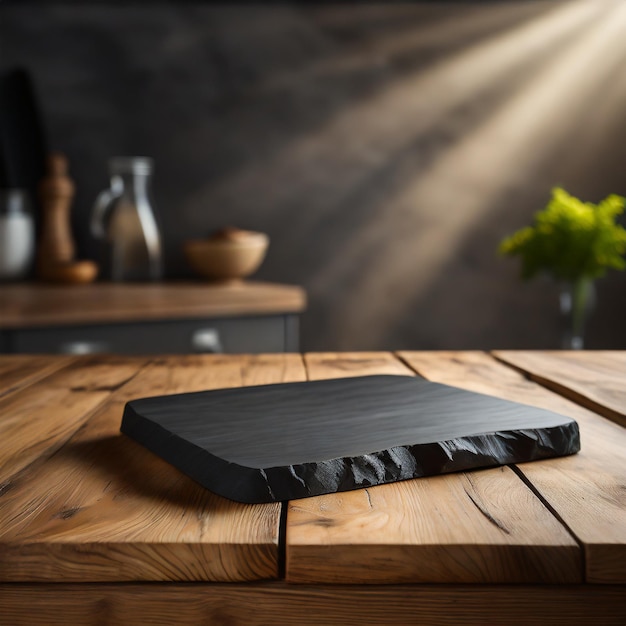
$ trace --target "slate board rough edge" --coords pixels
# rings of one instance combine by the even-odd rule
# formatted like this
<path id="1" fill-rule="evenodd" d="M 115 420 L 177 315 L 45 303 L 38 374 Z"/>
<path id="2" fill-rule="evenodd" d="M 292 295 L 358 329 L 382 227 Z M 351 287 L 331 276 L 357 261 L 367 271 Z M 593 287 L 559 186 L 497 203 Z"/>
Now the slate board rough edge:
<path id="1" fill-rule="evenodd" d="M 441 442 L 396 447 L 355 457 L 344 457 L 321 462 L 260 469 L 247 467 L 224 460 L 172 433 L 136 412 L 130 404 L 126 404 L 123 417 L 121 431 L 160 456 L 204 487 L 228 499 L 250 504 L 282 501 L 362 488 L 404 480 L 460 471 L 538 460 L 573 454 L 580 450 L 579 426 L 574 420 L 551 428 L 511 430 L 468 436 Z"/>

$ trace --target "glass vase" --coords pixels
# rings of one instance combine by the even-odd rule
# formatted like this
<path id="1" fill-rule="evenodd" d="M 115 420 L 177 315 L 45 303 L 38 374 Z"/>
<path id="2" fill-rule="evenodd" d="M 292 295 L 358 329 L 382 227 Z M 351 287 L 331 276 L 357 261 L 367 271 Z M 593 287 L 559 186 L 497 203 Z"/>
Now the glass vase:
<path id="1" fill-rule="evenodd" d="M 585 325 L 595 306 L 596 296 L 594 281 L 586 278 L 581 278 L 574 281 L 561 282 L 559 298 L 560 310 L 563 324 L 561 344 L 562 349 L 579 350 L 584 348 L 584 337 Z"/>

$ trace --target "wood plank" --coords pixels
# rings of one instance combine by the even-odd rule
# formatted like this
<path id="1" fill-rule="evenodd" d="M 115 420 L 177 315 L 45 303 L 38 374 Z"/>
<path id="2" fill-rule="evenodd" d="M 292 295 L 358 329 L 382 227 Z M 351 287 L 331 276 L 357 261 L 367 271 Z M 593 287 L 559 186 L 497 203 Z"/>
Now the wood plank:
<path id="1" fill-rule="evenodd" d="M 296 286 L 254 282 L 243 282 L 236 284 L 223 284 L 197 281 L 175 283 L 95 283 L 87 285 L 32 285 L 26 284 L 0 285 L 0 328 L 6 328 L 123 322 L 164 319 L 184 319 L 280 313 L 295 313 L 303 311 L 306 305 L 306 295 L 303 289 Z"/>
<path id="2" fill-rule="evenodd" d="M 335 624 L 354 626 L 399 624 L 439 626 L 501 624 L 516 626 L 539 624 L 543 626 L 587 626 L 592 623 L 607 626 L 623 626 L 626 615 L 624 588 L 616 586 L 583 585 L 573 586 L 525 586 L 455 585 L 393 586 L 389 585 L 360 587 L 353 585 L 320 586 L 290 585 L 277 581 L 273 582 L 241 584 L 110 584 L 0 585 L 0 607 L 7 624 L 25 626 L 33 624 L 91 626 L 127 624 L 145 624 L 168 626 L 172 624 L 232 624 L 290 626 L 315 626 Z"/>
<path id="3" fill-rule="evenodd" d="M 403 375 L 414 375 L 414 373 L 390 353 L 384 352 L 344 352 L 338 353 L 324 352 L 305 353 L 304 358 L 308 376 L 310 380 L 321 380 L 331 378 L 342 378 L 380 374 Z"/>
<path id="4" fill-rule="evenodd" d="M 398 583 L 413 582 L 435 583 L 516 582 L 577 582 L 581 580 L 580 550 L 569 534 L 513 472 L 507 467 L 414 480 L 344 493 L 334 494 L 290 502 L 287 517 L 286 553 L 286 577 L 289 582 L 307 583 L 318 582 Z M 359 370 L 359 356 L 336 356 L 337 368 L 331 355 L 305 355 L 309 379 L 365 374 L 384 371 L 409 374 L 409 370 L 389 354 L 367 354 L 363 356 L 363 367 Z"/>
<path id="5" fill-rule="evenodd" d="M 626 352 L 610 351 L 527 352 L 498 350 L 492 353 L 496 358 L 525 372 L 531 379 L 626 427 Z"/>
<path id="6" fill-rule="evenodd" d="M 146 359 L 124 359 L 103 355 L 72 359 L 68 366 L 39 381 L 6 396 L 0 400 L 0 495 L 15 486 L 12 478 L 31 463 L 47 457 L 59 448 L 89 417 L 95 408 L 107 399 L 113 390 L 134 376 Z M 59 364 L 68 363 L 65 357 L 59 357 Z M 34 364 L 39 363 L 39 357 L 34 357 Z"/>
<path id="7" fill-rule="evenodd" d="M 0 398 L 37 381 L 69 364 L 74 358 L 69 356 L 63 357 L 54 355 L 0 355 Z"/>
<path id="8" fill-rule="evenodd" d="M 553 410 L 578 420 L 581 436 L 581 451 L 573 456 L 520 465 L 516 468 L 541 496 L 556 512 L 585 548 L 586 581 L 596 583 L 626 583 L 626 452 L 626 432 L 622 427 L 538 386 L 517 372 L 482 353 L 432 353 L 402 352 L 401 357 L 420 373 L 433 380 Z"/>
<path id="9" fill-rule="evenodd" d="M 235 581 L 278 577 L 278 538 L 281 504 L 244 505 L 223 499 L 201 487 L 119 431 L 125 401 L 136 397 L 305 379 L 305 372 L 300 355 L 278 355 L 252 356 L 199 356 L 158 358 L 113 396 L 68 443 L 42 465 L 22 474 L 12 489 L 2 497 L 0 516 L 0 581 L 73 581 L 192 580 Z"/>

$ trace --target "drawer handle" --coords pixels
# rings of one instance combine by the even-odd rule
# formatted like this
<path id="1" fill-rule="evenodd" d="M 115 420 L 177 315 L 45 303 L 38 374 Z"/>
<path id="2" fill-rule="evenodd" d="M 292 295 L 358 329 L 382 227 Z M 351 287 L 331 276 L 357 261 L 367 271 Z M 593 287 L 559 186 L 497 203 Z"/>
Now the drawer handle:
<path id="1" fill-rule="evenodd" d="M 104 342 L 82 341 L 72 341 L 60 345 L 58 352 L 63 354 L 80 355 L 86 355 L 91 354 L 104 353 L 109 351 L 107 346 Z"/>
<path id="2" fill-rule="evenodd" d="M 194 351 L 198 353 L 223 353 L 223 349 L 218 331 L 212 328 L 198 329 L 193 333 L 192 340 L 192 346 Z"/>

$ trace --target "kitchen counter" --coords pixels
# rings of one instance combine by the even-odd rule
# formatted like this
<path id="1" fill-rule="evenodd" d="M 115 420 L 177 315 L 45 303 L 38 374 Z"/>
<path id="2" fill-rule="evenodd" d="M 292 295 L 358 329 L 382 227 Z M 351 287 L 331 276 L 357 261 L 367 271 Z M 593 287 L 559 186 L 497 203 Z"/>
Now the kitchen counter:
<path id="1" fill-rule="evenodd" d="M 102 352 L 127 353 L 249 352 L 298 350 L 298 318 L 306 306 L 306 293 L 298 286 L 246 281 L 235 283 L 198 282 L 159 283 L 96 283 L 85 285 L 59 285 L 40 283 L 0 284 L 0 352 L 36 353 L 41 352 L 85 353 Z"/>
<path id="2" fill-rule="evenodd" d="M 255 624 L 508 624 L 625 624 L 626 610 L 626 352 L 497 352 L 461 352 L 337 353 L 129 357 L 116 355 L 79 356 L 9 355 L 0 357 L 0 622 L 10 624 L 230 623 Z M 124 405 L 131 398 L 216 388 L 363 375 L 416 373 L 428 379 L 546 408 L 578 420 L 582 452 L 568 457 L 414 480 L 282 503 L 247 505 L 228 501 L 206 490 L 118 431 Z"/>

